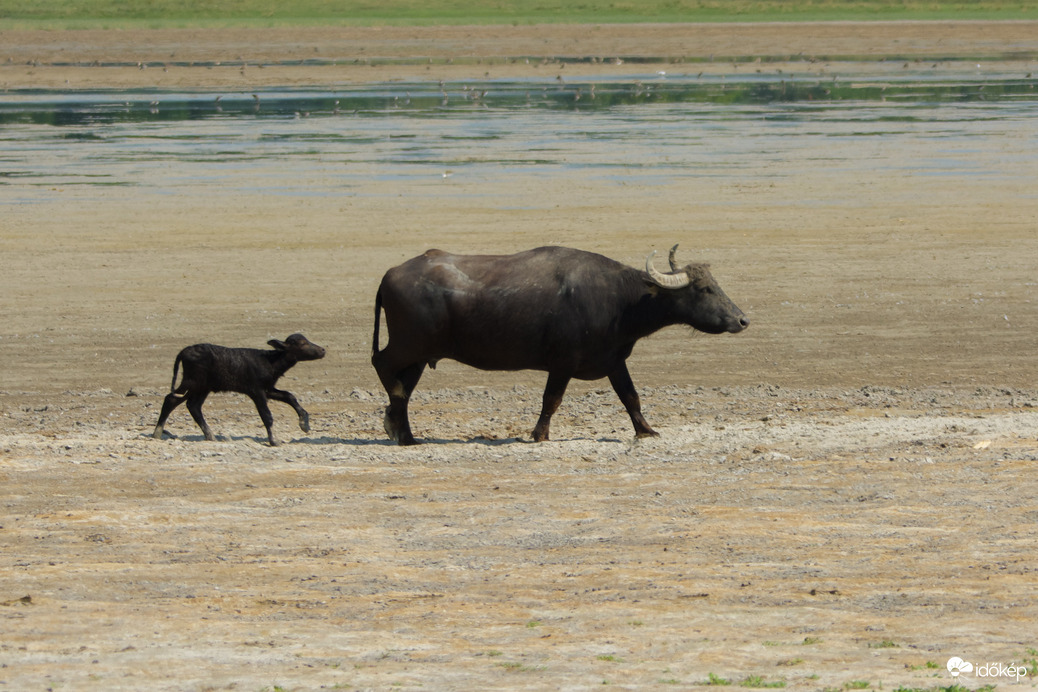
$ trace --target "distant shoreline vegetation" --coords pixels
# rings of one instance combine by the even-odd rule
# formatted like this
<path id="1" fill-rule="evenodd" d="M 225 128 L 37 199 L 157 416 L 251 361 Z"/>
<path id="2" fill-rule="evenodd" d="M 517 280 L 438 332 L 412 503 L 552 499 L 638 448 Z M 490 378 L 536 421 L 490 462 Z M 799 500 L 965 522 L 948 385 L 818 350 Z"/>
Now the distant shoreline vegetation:
<path id="1" fill-rule="evenodd" d="M 902 0 L 503 0 L 373 0 L 333 2 L 326 0 L 221 0 L 47 0 L 0 0 L 0 29 L 28 29 L 326 26 L 429 26 L 433 25 L 575 23 L 583 24 L 838 21 L 955 20 L 1038 20 L 1038 3 L 1033 0 L 956 0 L 952 1 Z"/>
<path id="2" fill-rule="evenodd" d="M 337 89 L 298 89 L 258 90 L 262 102 L 246 94 L 232 94 L 215 102 L 211 89 L 192 92 L 155 90 L 82 92 L 70 95 L 41 92 L 0 104 L 0 126 L 27 124 L 88 129 L 63 135 L 70 140 L 96 140 L 99 136 L 88 128 L 99 125 L 263 118 L 284 120 L 305 117 L 410 117 L 512 110 L 599 111 L 646 104 L 685 104 L 691 109 L 697 104 L 708 110 L 711 106 L 796 106 L 813 110 L 868 107 L 881 104 L 900 105 L 902 109 L 887 108 L 881 117 L 884 122 L 911 121 L 919 116 L 910 110 L 922 104 L 983 104 L 991 114 L 995 106 L 1033 108 L 1037 96 L 1030 80 L 1016 78 L 971 80 L 952 76 L 939 80 L 904 77 L 899 80 L 859 78 L 845 83 L 813 78 L 777 79 L 773 76 L 743 75 L 735 82 L 727 78 L 669 77 L 646 90 L 640 81 L 574 82 L 548 88 L 524 80 L 495 82 L 491 91 L 474 104 L 459 83 L 411 82 Z M 770 114 L 771 120 L 800 117 L 797 111 Z M 337 134 L 322 135 L 329 142 L 340 141 Z M 595 94 L 590 98 L 574 99 L 576 93 Z"/>

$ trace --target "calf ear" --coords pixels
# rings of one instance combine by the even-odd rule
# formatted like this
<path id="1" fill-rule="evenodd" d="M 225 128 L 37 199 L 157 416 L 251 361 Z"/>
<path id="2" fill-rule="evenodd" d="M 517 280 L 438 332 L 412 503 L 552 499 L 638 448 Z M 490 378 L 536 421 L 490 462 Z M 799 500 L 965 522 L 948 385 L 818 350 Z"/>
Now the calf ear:
<path id="1" fill-rule="evenodd" d="M 288 349 L 287 345 L 284 342 L 274 339 L 267 341 L 267 344 L 277 350 L 282 351 L 287 351 Z"/>

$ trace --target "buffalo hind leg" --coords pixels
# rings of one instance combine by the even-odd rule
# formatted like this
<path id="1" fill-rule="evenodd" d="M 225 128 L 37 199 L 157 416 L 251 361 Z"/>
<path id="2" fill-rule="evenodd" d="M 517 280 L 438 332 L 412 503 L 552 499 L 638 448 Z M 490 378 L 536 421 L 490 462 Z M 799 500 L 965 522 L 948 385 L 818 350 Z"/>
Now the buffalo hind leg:
<path id="1" fill-rule="evenodd" d="M 214 441 L 215 437 L 209 427 L 202 412 L 202 406 L 207 397 L 208 393 L 193 393 L 189 392 L 186 396 L 187 407 L 193 418 L 201 429 L 206 440 L 209 441 Z"/>
<path id="2" fill-rule="evenodd" d="M 408 405 L 410 397 L 424 371 L 425 362 L 419 362 L 406 367 L 393 375 L 383 376 L 382 370 L 376 367 L 389 396 L 390 403 L 385 412 L 384 425 L 387 435 L 401 446 L 413 445 L 417 444 L 410 427 L 408 416 Z"/>
<path id="3" fill-rule="evenodd" d="M 271 399 L 285 403 L 292 407 L 298 415 L 300 429 L 304 432 L 309 433 L 310 429 L 308 412 L 302 407 L 292 393 L 283 390 L 271 389 L 266 394 Z"/>
<path id="4" fill-rule="evenodd" d="M 640 399 L 635 389 L 627 367 L 625 363 L 621 363 L 619 367 L 608 376 L 612 386 L 629 414 L 638 438 L 649 437 L 657 437 L 660 435 L 648 425 L 641 412 Z"/>
<path id="5" fill-rule="evenodd" d="M 162 439 L 164 430 L 164 426 L 169 416 L 175 408 L 186 401 L 186 397 L 178 395 L 172 392 L 165 397 L 159 418 L 153 433 L 154 439 Z"/>
<path id="6" fill-rule="evenodd" d="M 550 419 L 560 406 L 571 376 L 554 373 L 549 373 L 545 390 L 543 396 L 541 413 L 532 435 L 535 442 L 547 441 L 549 437 Z"/>

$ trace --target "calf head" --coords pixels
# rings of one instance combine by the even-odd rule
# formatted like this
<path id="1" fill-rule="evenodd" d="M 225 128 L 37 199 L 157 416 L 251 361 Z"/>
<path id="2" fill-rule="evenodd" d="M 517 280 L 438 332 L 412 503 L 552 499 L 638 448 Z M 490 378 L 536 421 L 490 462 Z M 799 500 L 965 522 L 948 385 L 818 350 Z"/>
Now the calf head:
<path id="1" fill-rule="evenodd" d="M 316 360 L 324 357 L 326 352 L 324 348 L 310 342 L 306 337 L 299 333 L 295 333 L 286 338 L 284 342 L 274 339 L 268 341 L 267 343 L 276 350 L 280 351 L 293 356 L 295 360 L 302 361 Z"/>

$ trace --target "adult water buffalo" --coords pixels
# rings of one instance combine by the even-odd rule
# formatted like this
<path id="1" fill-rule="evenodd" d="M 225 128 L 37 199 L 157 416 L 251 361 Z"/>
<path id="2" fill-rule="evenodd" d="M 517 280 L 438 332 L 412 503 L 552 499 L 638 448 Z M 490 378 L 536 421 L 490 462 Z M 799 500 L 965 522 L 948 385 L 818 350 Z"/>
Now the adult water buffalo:
<path id="1" fill-rule="evenodd" d="M 538 442 L 549 439 L 550 418 L 558 408 L 570 379 L 591 380 L 607 377 L 631 417 L 637 437 L 657 435 L 641 415 L 640 402 L 625 363 L 637 340 L 672 324 L 686 324 L 706 333 L 741 332 L 749 321 L 717 285 L 705 263 L 677 267 L 674 258 L 676 244 L 670 253 L 671 272 L 663 274 L 651 264 L 655 251 L 646 259 L 646 271 L 631 268 L 598 254 L 561 247 L 544 247 L 508 256 L 455 255 L 434 249 L 387 271 L 376 294 L 372 362 L 390 398 L 384 421 L 388 435 L 402 445 L 416 444 L 408 420 L 408 401 L 425 368 L 446 357 L 483 370 L 542 370 L 548 373 L 541 414 L 531 436 Z M 384 308 L 390 340 L 384 349 L 379 349 L 380 316 Z"/>

